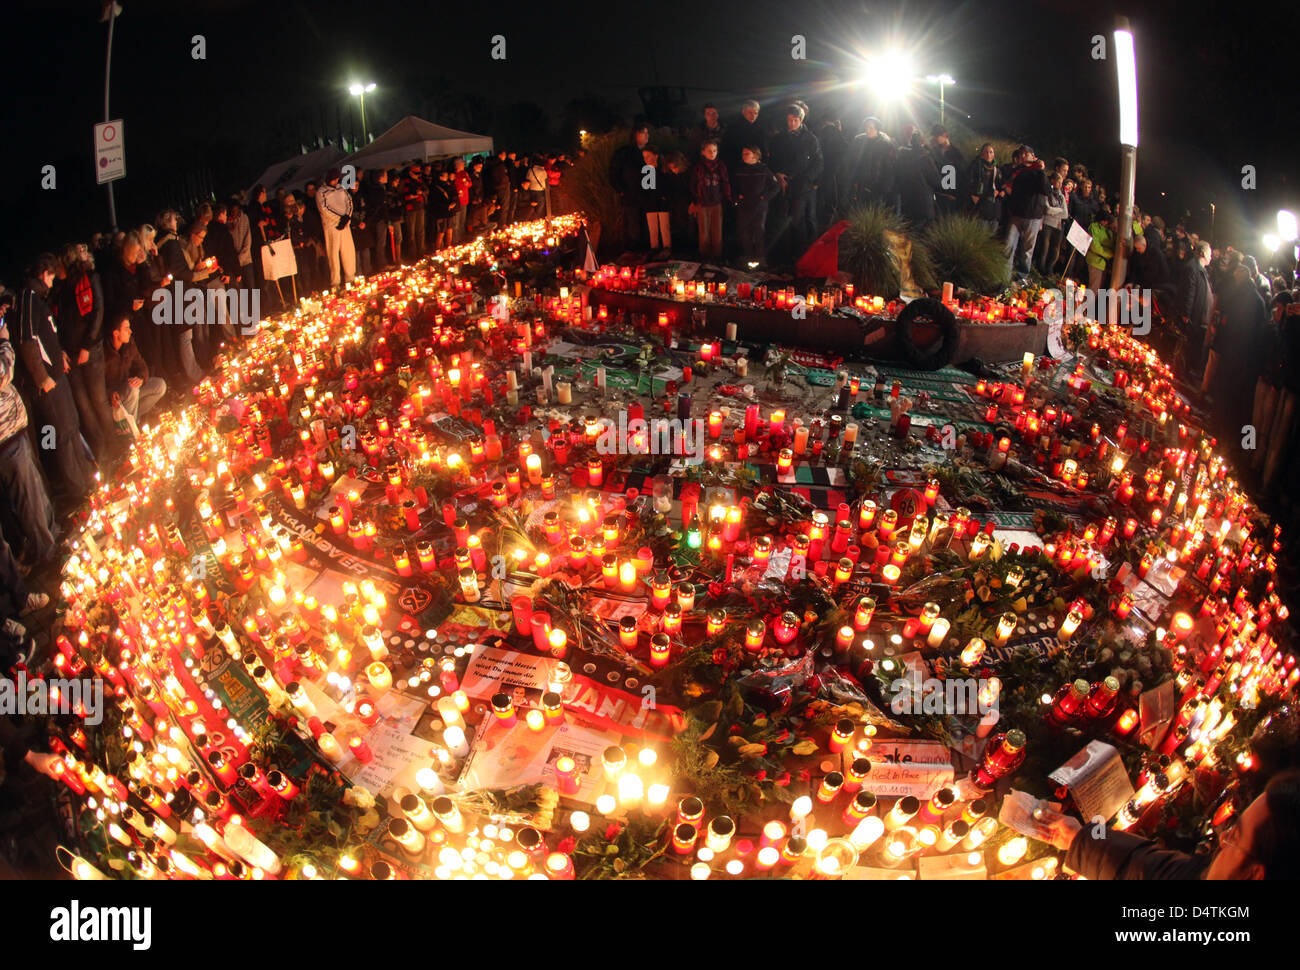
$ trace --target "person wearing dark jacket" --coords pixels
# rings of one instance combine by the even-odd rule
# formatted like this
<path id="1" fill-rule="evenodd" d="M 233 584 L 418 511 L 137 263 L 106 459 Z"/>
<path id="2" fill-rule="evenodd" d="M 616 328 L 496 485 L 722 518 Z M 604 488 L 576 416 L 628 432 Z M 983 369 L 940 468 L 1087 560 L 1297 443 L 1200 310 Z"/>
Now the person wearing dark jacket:
<path id="1" fill-rule="evenodd" d="M 652 258 L 667 259 L 672 248 L 672 236 L 670 219 L 669 192 L 666 169 L 660 162 L 660 156 L 656 146 L 648 144 L 642 151 L 644 165 L 651 168 L 654 172 L 647 172 L 641 182 L 641 204 L 648 228 Z"/>
<path id="2" fill-rule="evenodd" d="M 863 131 L 854 138 L 850 148 L 851 183 L 854 202 L 862 203 L 879 203 L 896 210 L 895 175 L 897 147 L 893 140 L 881 129 L 881 122 L 876 117 L 867 117 L 863 124 Z"/>
<path id="3" fill-rule="evenodd" d="M 1162 295 L 1167 292 L 1170 283 L 1168 269 L 1163 249 L 1157 245 L 1150 245 L 1146 233 L 1133 237 L 1133 250 L 1129 257 L 1127 283 Z"/>
<path id="4" fill-rule="evenodd" d="M 114 407 L 121 407 L 138 426 L 140 422 L 166 393 L 166 383 L 162 378 L 150 376 L 149 368 L 132 339 L 132 329 L 129 315 L 124 315 L 116 319 L 108 335 L 105 347 L 105 373 L 106 387 Z"/>
<path id="5" fill-rule="evenodd" d="M 995 148 L 990 142 L 981 146 L 979 154 L 972 162 L 967 172 L 966 192 L 967 200 L 967 211 L 985 226 L 992 233 L 996 234 L 1000 219 L 1000 191 L 1002 187 L 1001 172 L 995 162 Z"/>
<path id="6" fill-rule="evenodd" d="M 748 100 L 742 105 L 740 118 L 734 120 L 728 125 L 724 139 L 722 157 L 729 170 L 733 169 L 741 163 L 741 153 L 746 146 L 757 146 L 764 157 L 768 154 L 768 139 L 765 126 L 758 121 L 761 108 L 756 100 Z"/>
<path id="7" fill-rule="evenodd" d="M 1176 320 L 1185 340 L 1182 355 L 1188 378 L 1195 379 L 1201 374 L 1205 355 L 1205 342 L 1212 300 L 1212 291 L 1207 270 L 1211 256 L 1211 246 L 1203 241 L 1193 253 L 1178 266 L 1173 307 Z"/>
<path id="8" fill-rule="evenodd" d="M 936 216 L 935 192 L 940 188 L 941 180 L 939 170 L 925 146 L 920 131 L 913 130 L 910 135 L 910 144 L 898 152 L 896 163 L 896 186 L 900 200 L 901 214 L 917 231 L 923 230 Z"/>
<path id="9" fill-rule="evenodd" d="M 937 213 L 941 215 L 955 214 L 961 210 L 962 179 L 965 173 L 965 164 L 960 151 L 952 144 L 947 130 L 939 125 L 935 125 L 931 130 L 931 155 L 939 171 L 940 177 L 940 184 L 935 193 Z"/>
<path id="10" fill-rule="evenodd" d="M 819 227 L 826 227 L 838 218 L 847 201 L 847 174 L 850 158 L 848 141 L 844 135 L 840 119 L 828 119 L 821 126 L 818 135 L 823 154 L 824 164 L 817 195 Z"/>
<path id="11" fill-rule="evenodd" d="M 1271 316 L 1250 276 L 1248 266 L 1243 262 L 1235 267 L 1233 279 L 1219 301 L 1219 317 L 1211 336 L 1210 351 L 1202 386 L 1213 394 L 1216 414 L 1221 419 L 1221 433 L 1226 440 L 1240 440 L 1243 426 L 1251 422 L 1256 384 L 1266 361 L 1271 343 Z"/>
<path id="12" fill-rule="evenodd" d="M 426 229 L 425 214 L 427 198 L 427 189 L 422 173 L 422 165 L 412 164 L 402 181 L 402 202 L 406 242 L 408 247 L 408 255 L 411 262 L 417 261 L 423 256 L 426 240 Z"/>
<path id="13" fill-rule="evenodd" d="M 690 147 L 697 153 L 708 140 L 718 143 L 720 152 L 726 136 L 726 127 L 720 120 L 718 109 L 713 103 L 706 103 L 702 109 L 703 119 L 701 123 L 692 128 L 690 134 Z"/>
<path id="14" fill-rule="evenodd" d="M 93 259 L 86 244 L 70 244 L 64 251 L 62 259 L 68 275 L 60 288 L 56 315 L 60 345 L 72 363 L 68 378 L 83 433 L 97 458 L 104 458 L 113 439 L 112 420 L 107 397 L 103 389 L 104 363 L 102 332 L 105 302 L 99 274 L 95 271 Z"/>
<path id="15" fill-rule="evenodd" d="M 724 203 L 729 203 L 732 198 L 728 169 L 718 157 L 720 145 L 715 141 L 706 141 L 701 148 L 700 155 L 691 171 L 692 212 L 697 219 L 699 234 L 699 248 L 702 260 L 720 261 L 722 253 L 722 212 Z"/>
<path id="16" fill-rule="evenodd" d="M 1046 209 L 1046 202 L 1050 187 L 1043 162 L 1030 146 L 1022 145 L 1019 150 L 1021 162 L 1011 175 L 1008 187 L 1004 189 L 1009 217 L 1009 226 L 1006 245 L 1008 261 L 1012 269 L 1024 275 L 1030 272 L 1030 262 Z"/>
<path id="17" fill-rule="evenodd" d="M 218 260 L 219 275 L 234 280 L 239 278 L 240 270 L 236 245 L 228 224 L 229 216 L 228 207 L 224 204 L 216 204 L 213 208 L 213 219 L 207 223 L 208 232 L 205 242 L 205 249 Z"/>
<path id="18" fill-rule="evenodd" d="M 642 229 L 641 189 L 644 161 L 642 153 L 649 141 L 649 126 L 642 124 L 634 128 L 631 141 L 615 150 L 610 161 L 609 180 L 619 197 L 622 209 L 624 233 L 627 249 L 641 252 L 645 247 L 645 233 Z"/>
<path id="19" fill-rule="evenodd" d="M 260 287 L 265 282 L 262 266 L 262 248 L 269 239 L 279 238 L 273 212 L 267 201 L 268 197 L 266 188 L 259 184 L 254 187 L 250 194 L 250 199 L 246 206 L 251 236 L 251 249 L 252 265 L 256 284 Z M 163 235 L 164 226 L 159 224 L 159 236 L 156 243 L 160 253 L 166 240 Z"/>
<path id="20" fill-rule="evenodd" d="M 1077 190 L 1071 194 L 1069 201 L 1070 218 L 1086 228 L 1095 220 L 1099 205 L 1097 200 L 1093 195 L 1093 182 L 1087 178 L 1083 178 L 1078 184 Z"/>
<path id="21" fill-rule="evenodd" d="M 23 363 L 28 388 L 35 396 L 40 443 L 51 445 L 58 471 L 57 479 L 66 490 L 65 497 L 78 504 L 95 487 L 95 469 L 82 439 L 76 407 L 67 375 L 71 368 L 71 360 L 61 346 L 54 316 L 46 300 L 57 273 L 58 260 L 50 253 L 38 257 L 18 301 L 18 320 L 14 343 Z"/>
<path id="22" fill-rule="evenodd" d="M 779 194 L 780 186 L 770 169 L 761 162 L 761 149 L 754 144 L 741 149 L 741 163 L 731 174 L 731 185 L 734 199 L 738 207 L 738 228 L 740 239 L 741 257 L 747 266 L 762 265 L 765 261 L 765 229 L 768 205 Z"/>
<path id="23" fill-rule="evenodd" d="M 799 104 L 792 104 L 786 108 L 786 130 L 781 132 L 772 140 L 770 166 L 781 186 L 789 232 L 788 262 L 793 264 L 801 257 L 813 240 L 815 232 L 815 199 L 816 187 L 823 170 L 823 158 L 819 140 L 803 123 L 806 112 Z"/>
<path id="24" fill-rule="evenodd" d="M 55 518 L 27 432 L 28 414 L 23 398 L 14 382 L 17 357 L 8 326 L 6 304 L 0 301 L 0 489 L 5 495 L 23 534 L 24 544 L 23 552 L 29 563 L 43 565 L 52 561 L 57 553 Z"/>
<path id="25" fill-rule="evenodd" d="M 1217 849 L 1211 854 L 1192 855 L 1162 848 L 1154 842 L 1123 831 L 1101 829 L 1061 814 L 1050 820 L 1050 844 L 1067 852 L 1064 866 L 1090 880 L 1293 880 L 1300 877 L 1300 773 L 1293 769 L 1273 775 L 1262 794 L 1251 802 L 1220 836 Z"/>

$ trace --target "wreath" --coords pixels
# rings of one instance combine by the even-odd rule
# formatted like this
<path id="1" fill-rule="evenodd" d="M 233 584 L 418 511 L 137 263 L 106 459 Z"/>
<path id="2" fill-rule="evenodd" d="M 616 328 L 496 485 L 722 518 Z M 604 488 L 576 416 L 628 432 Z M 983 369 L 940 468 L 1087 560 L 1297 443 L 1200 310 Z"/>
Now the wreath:
<path id="1" fill-rule="evenodd" d="M 897 336 L 905 358 L 914 369 L 929 371 L 941 369 L 954 359 L 960 334 L 956 316 L 942 303 L 929 297 L 912 300 L 897 317 Z M 913 325 L 918 322 L 938 326 L 942 332 L 941 341 L 934 347 L 922 348 L 917 345 L 913 337 Z"/>

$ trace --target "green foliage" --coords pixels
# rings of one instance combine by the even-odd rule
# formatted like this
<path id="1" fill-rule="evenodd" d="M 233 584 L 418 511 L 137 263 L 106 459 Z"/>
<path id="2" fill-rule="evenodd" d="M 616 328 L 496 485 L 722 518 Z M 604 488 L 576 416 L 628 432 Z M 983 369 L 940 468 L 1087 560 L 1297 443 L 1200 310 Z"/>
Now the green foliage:
<path id="1" fill-rule="evenodd" d="M 621 208 L 617 193 L 609 181 L 610 164 L 615 150 L 628 142 L 630 135 L 626 129 L 619 129 L 603 135 L 588 136 L 584 141 L 585 155 L 577 159 L 565 176 L 565 191 L 589 220 L 600 223 L 602 240 L 618 245 L 625 237 L 623 229 Z"/>
<path id="2" fill-rule="evenodd" d="M 982 224 L 972 217 L 964 214 L 953 214 L 940 217 L 926 231 L 923 238 L 926 250 L 940 279 L 982 294 L 994 294 L 1006 285 L 1009 278 L 1009 269 L 1002 245 Z"/>
<path id="3" fill-rule="evenodd" d="M 594 831 L 584 836 L 575 847 L 573 853 L 577 878 L 583 879 L 645 879 L 644 868 L 664 855 L 668 849 L 670 819 L 659 820 L 638 812 L 630 815 L 615 839 L 607 840 L 605 831 Z"/>
<path id="4" fill-rule="evenodd" d="M 898 294 L 901 283 L 900 268 L 886 233 L 906 234 L 906 224 L 893 210 L 878 204 L 870 204 L 851 211 L 847 217 L 849 225 L 839 239 L 839 260 L 841 268 L 850 273 L 859 292 L 887 296 Z"/>

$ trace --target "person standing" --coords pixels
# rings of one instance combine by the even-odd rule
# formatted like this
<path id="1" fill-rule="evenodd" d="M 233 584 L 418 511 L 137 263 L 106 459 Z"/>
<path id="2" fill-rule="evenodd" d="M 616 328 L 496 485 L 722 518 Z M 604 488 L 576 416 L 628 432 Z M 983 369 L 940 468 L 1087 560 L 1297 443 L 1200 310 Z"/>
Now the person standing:
<path id="1" fill-rule="evenodd" d="M 769 202 L 779 195 L 780 187 L 776 178 L 768 167 L 762 163 L 761 149 L 754 144 L 742 149 L 740 165 L 731 176 L 733 196 L 738 207 L 738 231 L 740 239 L 741 258 L 747 268 L 764 265 L 766 259 L 765 242 L 765 228 Z"/>
<path id="2" fill-rule="evenodd" d="M 81 243 L 68 245 L 62 254 L 67 276 L 59 290 L 57 310 L 59 344 L 73 364 L 68 374 L 70 388 L 79 414 L 81 427 L 96 457 L 103 460 L 113 440 L 112 418 L 104 388 L 104 361 L 102 331 L 105 301 L 100 278 L 87 244 Z"/>
<path id="3" fill-rule="evenodd" d="M 342 174 L 340 170 L 336 169 L 330 172 L 325 186 L 318 191 L 317 198 L 322 223 L 324 227 L 326 256 L 329 263 L 330 285 L 337 288 L 340 284 L 340 259 L 342 263 L 342 284 L 349 284 L 355 275 L 355 252 L 350 223 L 353 211 L 351 193 L 340 185 Z"/>
<path id="4" fill-rule="evenodd" d="M 666 259 L 671 255 L 672 239 L 669 209 L 669 194 L 667 174 L 660 162 L 658 150 L 654 145 L 648 144 L 642 150 L 644 165 L 652 170 L 644 175 L 641 182 L 641 201 L 649 234 L 651 259 Z"/>
<path id="5" fill-rule="evenodd" d="M 1183 363 L 1188 378 L 1195 379 L 1201 375 L 1205 354 L 1205 346 L 1213 294 L 1207 269 L 1211 260 L 1211 248 L 1208 242 L 1202 242 L 1176 269 L 1176 291 L 1174 299 L 1174 312 L 1184 338 Z"/>
<path id="6" fill-rule="evenodd" d="M 417 163 L 410 166 L 403 180 L 403 206 L 406 242 L 408 247 L 408 257 L 411 262 L 417 261 L 423 256 L 425 245 L 425 213 L 427 198 L 427 190 L 422 177 L 422 167 Z"/>
<path id="7" fill-rule="evenodd" d="M 743 150 L 748 146 L 756 146 L 760 151 L 760 157 L 766 157 L 768 150 L 768 140 L 765 126 L 759 122 L 760 103 L 753 99 L 743 102 L 739 119 L 734 119 L 727 128 L 723 141 L 722 158 L 730 171 L 740 164 Z"/>
<path id="8" fill-rule="evenodd" d="M 55 517 L 26 432 L 28 416 L 22 397 L 14 383 L 16 354 L 5 319 L 0 312 L 0 486 L 7 497 L 23 534 L 25 555 L 30 563 L 43 565 L 52 562 L 56 553 Z"/>
<path id="9" fill-rule="evenodd" d="M 458 206 L 454 215 L 452 234 L 452 244 L 458 244 L 464 242 L 467 237 L 468 215 L 471 202 L 472 179 L 466 168 L 466 163 L 464 157 L 456 157 L 453 163 L 453 174 L 452 178 Z"/>
<path id="10" fill-rule="evenodd" d="M 1038 241 L 1035 257 L 1037 268 L 1042 275 L 1046 276 L 1051 274 L 1058 258 L 1065 228 L 1064 223 L 1068 217 L 1067 202 L 1062 185 L 1062 177 L 1059 172 L 1054 172 L 1049 178 L 1049 190 L 1044 210 L 1043 225 Z"/>
<path id="11" fill-rule="evenodd" d="M 713 103 L 706 103 L 702 109 L 703 121 L 692 129 L 690 135 L 690 147 L 697 153 L 701 150 L 706 142 L 712 140 L 718 144 L 720 151 L 725 139 L 725 126 L 721 123 L 718 109 Z"/>
<path id="12" fill-rule="evenodd" d="M 934 125 L 931 130 L 931 156 L 938 170 L 940 183 L 935 192 L 936 209 L 939 215 L 955 214 L 961 210 L 961 179 L 964 173 L 965 164 L 960 151 L 952 144 L 948 131 L 941 125 Z"/>
<path id="13" fill-rule="evenodd" d="M 1240 442 L 1244 426 L 1251 422 L 1257 381 L 1269 356 L 1270 340 L 1270 315 L 1252 279 L 1247 265 L 1243 260 L 1234 267 L 1233 276 L 1219 302 L 1219 315 L 1210 338 L 1210 352 L 1201 388 L 1213 394 L 1215 414 L 1220 418 L 1220 432 L 1227 441 Z"/>
<path id="14" fill-rule="evenodd" d="M 849 144 L 844 135 L 840 119 L 834 118 L 823 121 L 818 133 L 823 155 L 823 172 L 820 178 L 817 196 L 817 216 L 819 229 L 827 227 L 839 217 L 846 200 L 846 172 L 849 166 Z"/>
<path id="15" fill-rule="evenodd" d="M 905 147 L 898 152 L 896 167 L 896 184 L 900 202 L 901 213 L 915 231 L 922 232 L 934 219 L 937 213 L 935 195 L 941 184 L 939 169 L 925 145 L 920 131 L 913 128 L 909 137 L 905 128 Z"/>
<path id="16" fill-rule="evenodd" d="M 723 204 L 731 201 L 731 190 L 726 166 L 719 158 L 719 143 L 711 138 L 703 143 L 691 174 L 692 213 L 696 218 L 698 226 L 700 255 L 702 260 L 720 261 L 722 254 L 722 216 Z"/>
<path id="17" fill-rule="evenodd" d="M 1089 227 L 1089 232 L 1092 237 L 1092 242 L 1088 250 L 1085 260 L 1088 267 L 1088 287 L 1095 292 L 1102 288 L 1106 268 L 1113 257 L 1116 242 L 1113 217 L 1108 208 L 1103 207 L 1098 211 L 1097 218 Z"/>
<path id="18" fill-rule="evenodd" d="M 967 193 L 969 201 L 968 210 L 990 233 L 996 235 L 1000 220 L 1001 172 L 995 161 L 995 148 L 990 142 L 981 146 L 978 156 L 972 162 L 967 173 Z"/>
<path id="19" fill-rule="evenodd" d="M 35 396 L 41 445 L 52 447 L 65 497 L 77 504 L 95 488 L 95 470 L 83 441 L 75 404 L 67 375 L 71 369 L 71 361 L 60 345 L 56 323 L 47 299 L 57 274 L 58 260 L 49 253 L 38 256 L 19 300 L 16 348 L 22 359 L 28 383 Z"/>
<path id="20" fill-rule="evenodd" d="M 1018 150 L 1020 162 L 1012 174 L 1006 189 L 1006 205 L 1009 215 L 1009 225 L 1006 245 L 1008 262 L 1012 270 L 1026 276 L 1030 273 L 1030 262 L 1043 221 L 1049 187 L 1043 160 L 1037 158 L 1033 148 L 1022 144 Z"/>
<path id="21" fill-rule="evenodd" d="M 236 197 L 232 197 L 227 204 L 227 224 L 236 254 L 237 264 L 237 277 L 242 287 L 250 289 L 255 286 L 253 270 L 252 233 L 247 213 Z"/>
<path id="22" fill-rule="evenodd" d="M 773 139 L 770 165 L 782 189 L 788 230 L 787 248 L 788 262 L 793 265 L 803 254 L 811 243 L 815 232 L 815 216 L 813 209 L 817 182 L 823 171 L 823 157 L 819 141 L 815 135 L 804 126 L 805 111 L 799 104 L 791 104 L 786 109 L 786 129 Z"/>
<path id="23" fill-rule="evenodd" d="M 851 185 L 852 201 L 856 204 L 880 204 L 892 209 L 897 209 L 897 200 L 894 190 L 897 147 L 893 141 L 881 128 L 881 121 L 874 117 L 867 117 L 863 123 L 863 131 L 854 138 L 850 147 Z"/>
<path id="24" fill-rule="evenodd" d="M 609 180 L 619 197 L 627 248 L 632 251 L 643 251 L 645 247 L 641 202 L 641 190 L 644 164 L 643 151 L 649 143 L 649 125 L 641 124 L 634 129 L 630 143 L 621 146 L 613 152 L 610 163 Z"/>

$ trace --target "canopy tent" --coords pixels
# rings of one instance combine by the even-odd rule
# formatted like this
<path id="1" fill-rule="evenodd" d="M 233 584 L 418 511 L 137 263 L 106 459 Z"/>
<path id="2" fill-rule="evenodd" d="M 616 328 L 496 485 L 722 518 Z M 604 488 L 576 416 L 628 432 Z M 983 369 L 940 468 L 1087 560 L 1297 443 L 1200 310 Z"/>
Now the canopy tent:
<path id="1" fill-rule="evenodd" d="M 270 198 L 281 187 L 292 190 L 303 188 L 310 181 L 320 182 L 330 169 L 341 163 L 344 153 L 336 147 L 326 146 L 279 162 L 267 168 L 252 185 L 261 184 L 267 188 Z"/>
<path id="2" fill-rule="evenodd" d="M 440 126 L 414 116 L 407 116 L 374 140 L 371 144 L 347 157 L 344 161 L 355 166 L 360 170 L 394 167 L 413 160 L 423 160 L 440 156 L 461 155 L 492 151 L 493 143 L 492 138 Z"/>

